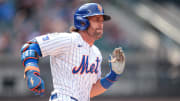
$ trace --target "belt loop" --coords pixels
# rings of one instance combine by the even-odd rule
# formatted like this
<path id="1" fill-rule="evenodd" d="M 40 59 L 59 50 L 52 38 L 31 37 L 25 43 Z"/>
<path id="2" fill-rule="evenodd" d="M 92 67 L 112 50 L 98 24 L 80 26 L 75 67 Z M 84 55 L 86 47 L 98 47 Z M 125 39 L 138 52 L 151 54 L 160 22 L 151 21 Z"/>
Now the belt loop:
<path id="1" fill-rule="evenodd" d="M 52 100 L 57 98 L 57 93 L 51 95 L 51 100 Z"/>
<path id="2" fill-rule="evenodd" d="M 75 101 L 79 101 L 77 99 L 71 96 L 70 98 L 74 100 Z"/>

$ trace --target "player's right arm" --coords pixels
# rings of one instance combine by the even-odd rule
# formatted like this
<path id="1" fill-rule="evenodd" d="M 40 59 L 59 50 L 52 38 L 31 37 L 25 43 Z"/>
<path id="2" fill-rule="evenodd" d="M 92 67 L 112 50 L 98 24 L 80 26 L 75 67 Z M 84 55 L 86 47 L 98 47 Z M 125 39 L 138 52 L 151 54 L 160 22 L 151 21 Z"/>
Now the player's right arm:
<path id="1" fill-rule="evenodd" d="M 68 51 L 72 44 L 71 35 L 70 35 L 66 33 L 54 33 L 50 34 L 39 36 L 34 39 L 27 42 L 22 46 L 21 51 L 21 59 L 22 63 L 25 68 L 24 72 L 27 83 L 29 89 L 37 94 L 42 95 L 44 92 L 44 82 L 41 78 L 40 75 L 40 70 L 38 65 L 38 61 L 40 57 L 44 57 L 49 55 L 52 56 L 63 54 Z"/>
<path id="2" fill-rule="evenodd" d="M 36 94 L 39 95 L 43 95 L 45 87 L 44 89 L 44 81 L 41 79 L 40 74 L 40 70 L 38 66 L 38 61 L 40 59 L 38 58 L 42 56 L 41 51 L 36 39 L 32 39 L 34 40 L 31 40 L 27 42 L 22 46 L 21 51 L 21 61 L 24 67 L 25 67 L 24 74 L 25 80 L 26 78 L 28 88 Z"/>

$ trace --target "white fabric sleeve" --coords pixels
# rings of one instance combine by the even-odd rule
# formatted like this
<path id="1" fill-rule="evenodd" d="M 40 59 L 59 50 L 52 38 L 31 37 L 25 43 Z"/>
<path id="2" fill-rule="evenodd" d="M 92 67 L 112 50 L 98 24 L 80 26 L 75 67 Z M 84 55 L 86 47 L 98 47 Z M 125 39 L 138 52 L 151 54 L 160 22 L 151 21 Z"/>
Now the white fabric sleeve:
<path id="1" fill-rule="evenodd" d="M 50 55 L 54 56 L 57 55 L 62 54 L 68 51 L 71 47 L 72 39 L 71 34 L 67 33 L 51 33 L 53 34 L 49 34 L 36 37 L 36 39 L 40 47 L 41 51 L 43 57 Z"/>

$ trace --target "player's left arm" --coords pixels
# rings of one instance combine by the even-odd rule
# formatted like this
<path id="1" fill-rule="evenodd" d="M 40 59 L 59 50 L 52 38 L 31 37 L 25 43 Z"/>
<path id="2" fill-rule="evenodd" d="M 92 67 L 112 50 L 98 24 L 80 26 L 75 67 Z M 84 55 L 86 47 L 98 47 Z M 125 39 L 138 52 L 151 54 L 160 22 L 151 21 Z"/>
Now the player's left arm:
<path id="1" fill-rule="evenodd" d="M 112 54 L 112 56 L 109 56 L 109 65 L 111 69 L 109 73 L 103 78 L 98 80 L 93 86 L 91 90 L 90 95 L 91 98 L 95 96 L 99 95 L 105 92 L 113 83 L 117 81 L 124 70 L 125 64 L 125 56 L 123 51 L 122 48 L 115 48 Z"/>

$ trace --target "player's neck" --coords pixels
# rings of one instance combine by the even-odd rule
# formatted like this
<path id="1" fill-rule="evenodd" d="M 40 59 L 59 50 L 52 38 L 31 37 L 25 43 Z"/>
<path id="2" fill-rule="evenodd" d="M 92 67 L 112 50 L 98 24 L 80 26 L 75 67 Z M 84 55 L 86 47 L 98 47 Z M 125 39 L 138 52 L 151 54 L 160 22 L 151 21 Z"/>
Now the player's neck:
<path id="1" fill-rule="evenodd" d="M 91 46 L 94 44 L 95 40 L 91 37 L 88 35 L 86 31 L 79 31 L 80 34 L 84 41 L 85 41 Z"/>

